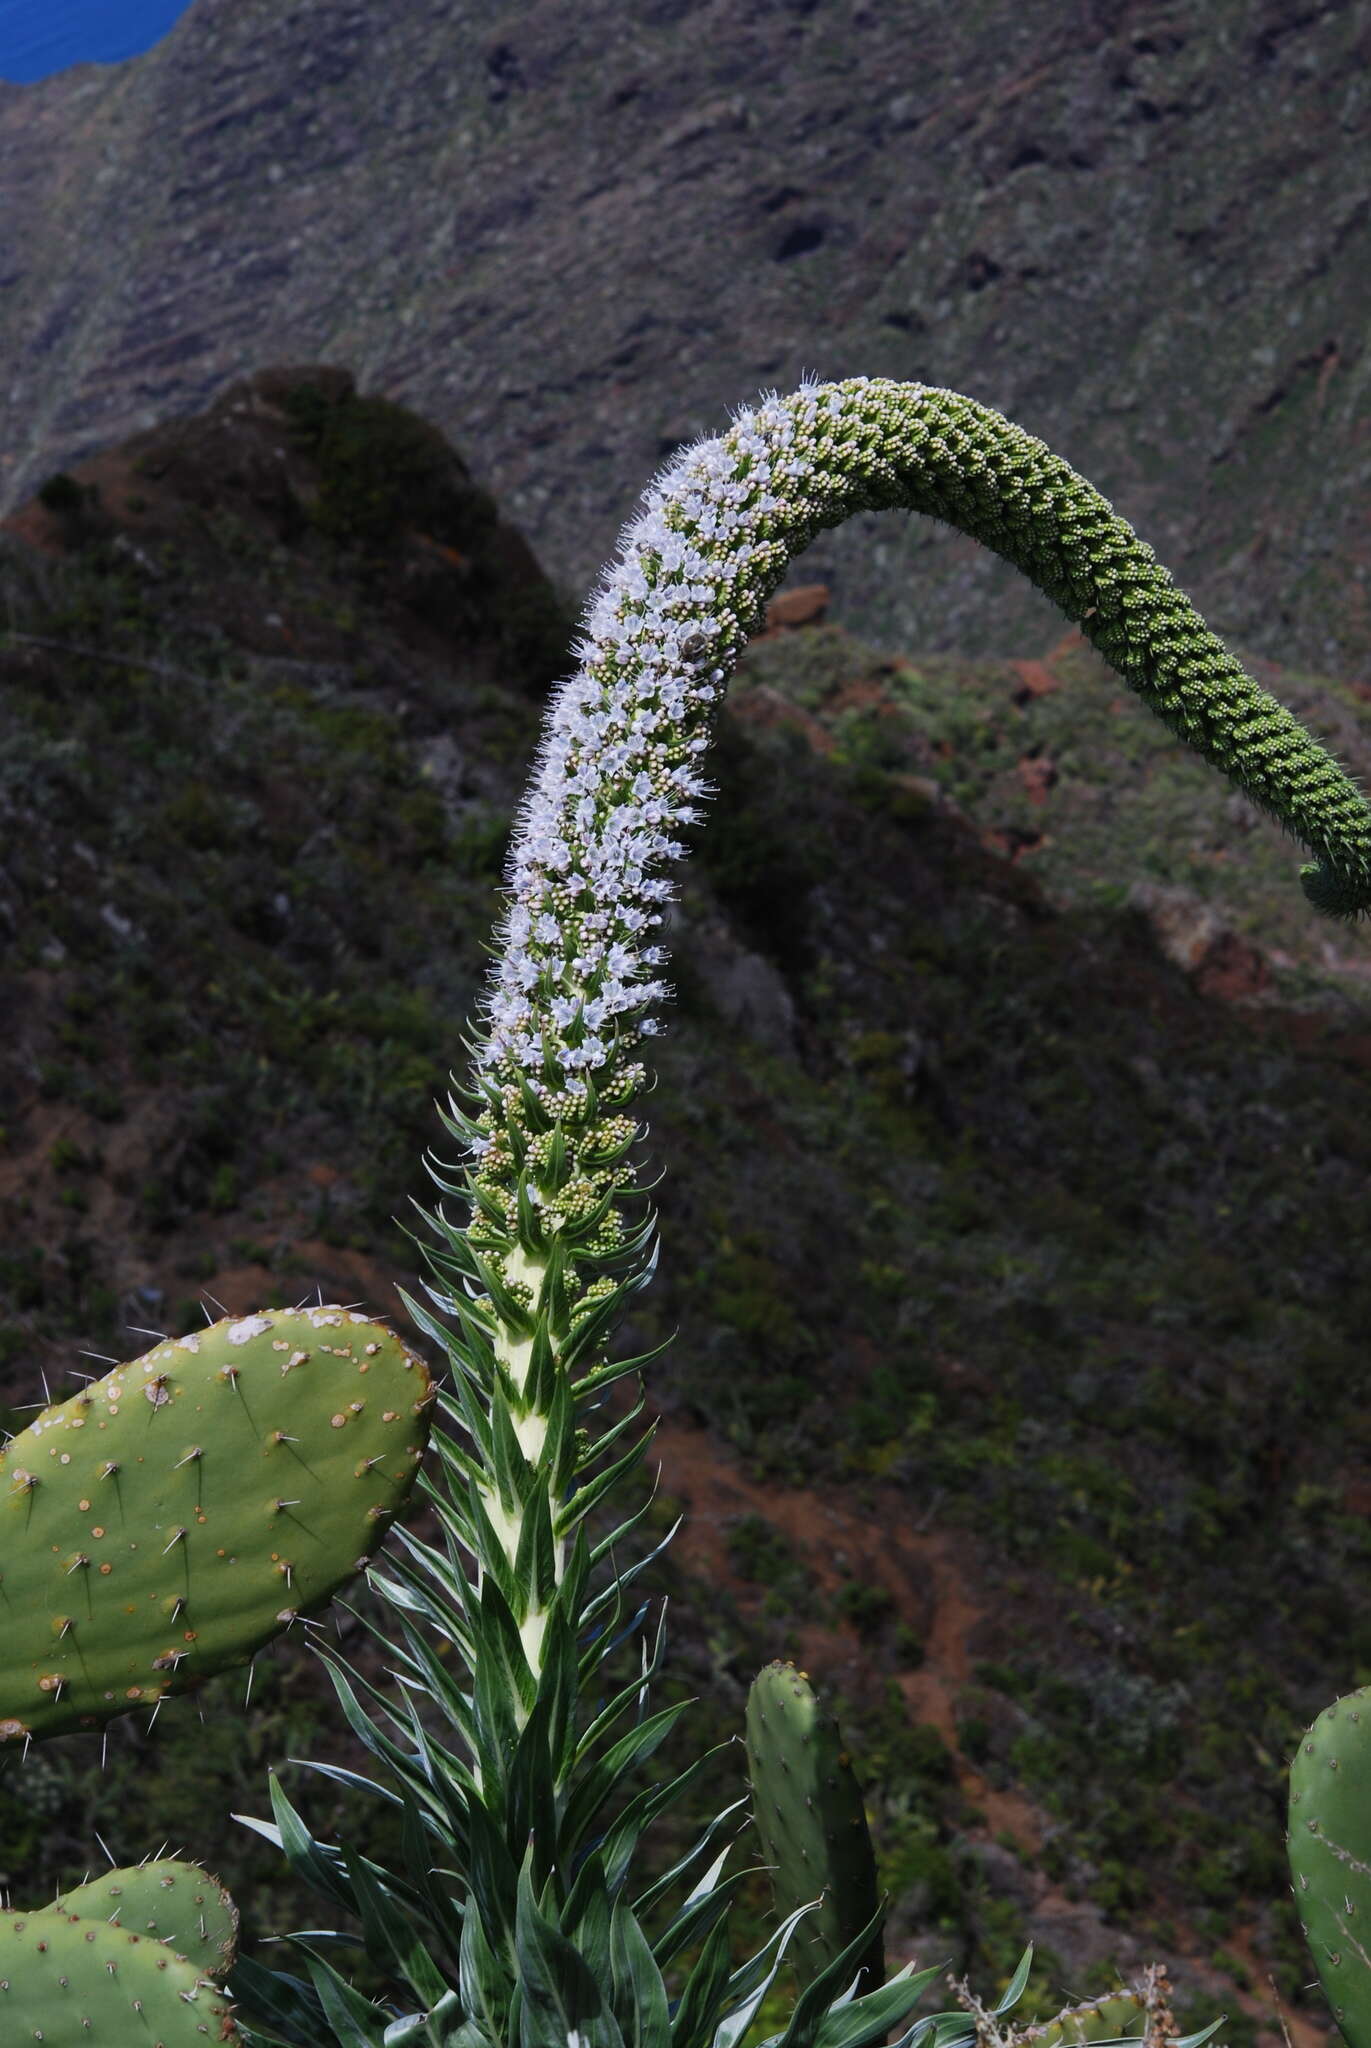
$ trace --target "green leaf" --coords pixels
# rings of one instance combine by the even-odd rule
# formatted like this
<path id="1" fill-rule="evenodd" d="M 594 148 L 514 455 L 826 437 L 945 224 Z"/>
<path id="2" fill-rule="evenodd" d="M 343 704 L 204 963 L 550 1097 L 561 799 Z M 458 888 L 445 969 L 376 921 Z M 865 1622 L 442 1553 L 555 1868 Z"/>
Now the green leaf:
<path id="1" fill-rule="evenodd" d="M 605 1881 L 605 1868 L 597 1849 L 586 1849 L 562 1911 L 562 1930 L 573 1938 L 589 1965 L 603 1979 L 609 1971 L 609 1887 Z"/>
<path id="2" fill-rule="evenodd" d="M 694 1700 L 686 1700 L 663 1709 L 625 1736 L 585 1773 L 570 1795 L 563 1812 L 562 1854 L 572 1855 L 611 1792 L 636 1764 L 651 1755 Z"/>
<path id="3" fill-rule="evenodd" d="M 458 1500 L 449 1500 L 421 1474 L 419 1484 L 431 1503 L 443 1535 L 444 1553 L 434 1553 L 431 1567 L 436 1581 L 446 1597 L 465 1616 L 468 1632 L 473 1628 L 476 1608 L 475 1593 L 465 1560 L 479 1558 L 479 1545 L 465 1505 L 468 1491 L 464 1481 L 457 1481 Z M 392 1528 L 406 1538 L 411 1534 L 398 1522 Z"/>
<path id="4" fill-rule="evenodd" d="M 547 1243 L 547 1232 L 538 1209 L 529 1194 L 530 1175 L 525 1171 L 520 1171 L 516 1183 L 516 1202 L 517 1230 L 520 1243 L 525 1249 L 540 1254 L 545 1250 Z"/>
<path id="5" fill-rule="evenodd" d="M 750 1796 L 746 1793 L 714 1817 L 694 1845 L 661 1877 L 633 1901 L 635 1913 L 642 1918 L 673 1883 L 684 1875 L 690 1866 L 709 1845 L 717 1832 L 739 1809 L 750 1805 Z M 683 1903 L 682 1911 L 696 1899 L 707 1895 L 713 1888 L 714 1878 L 728 1852 L 727 1848 Z M 658 1953 L 658 1959 L 665 1967 L 665 1959 Z"/>
<path id="6" fill-rule="evenodd" d="M 489 1741 L 498 1730 L 502 1760 L 512 1753 L 518 1734 L 516 1715 L 529 1713 L 537 1696 L 537 1682 L 528 1664 L 517 1619 L 496 1582 L 487 1574 L 481 1590 L 480 1614 L 474 1647 L 474 1703 L 477 1728 L 481 1728 L 483 1700 L 487 1703 L 486 1735 Z"/>
<path id="7" fill-rule="evenodd" d="M 642 1437 L 621 1459 L 581 1487 L 559 1511 L 554 1524 L 557 1537 L 565 1537 L 613 1487 L 618 1479 L 638 1463 L 645 1454 L 655 1435 L 659 1424 L 659 1418 L 654 1420 Z"/>
<path id="8" fill-rule="evenodd" d="M 342 1854 L 356 1893 L 366 1952 L 378 1967 L 395 1969 L 426 2007 L 435 2003 L 451 1987 L 415 1931 L 410 1918 L 400 1911 L 383 1886 L 377 1883 L 362 1860 L 345 1844 Z"/>
<path id="9" fill-rule="evenodd" d="M 536 1470 L 525 1456 L 514 1428 L 504 1387 L 497 1383 L 491 1395 L 490 1412 L 493 1458 L 492 1473 L 498 1492 L 501 1507 L 506 1517 L 512 1519 L 522 1511 L 524 1503 L 537 1480 Z"/>
<path id="10" fill-rule="evenodd" d="M 627 1534 L 632 1532 L 650 1509 L 656 1492 L 655 1481 L 652 1493 L 623 1523 L 591 1547 L 590 1562 L 592 1570 Z M 619 1584 L 628 1584 L 665 1546 L 670 1539 L 668 1534 L 647 1559 L 616 1572 Z M 586 1619 L 601 1606 L 607 1603 L 614 1589 L 607 1589 L 587 1612 Z M 673 1527 L 679 1527 L 681 1516 Z"/>
<path id="11" fill-rule="evenodd" d="M 588 1965 L 572 1942 L 540 1912 L 534 1900 L 527 1865 L 519 1872 L 516 1947 L 522 2001 L 520 2017 L 521 2048 L 568 2048 L 574 2036 L 588 2048 L 623 2048 L 622 2034 Z"/>
<path id="12" fill-rule="evenodd" d="M 514 1567 L 515 1581 L 525 1592 L 528 1608 L 546 1609 L 556 1591 L 556 1556 L 553 1535 L 553 1522 L 547 1490 L 544 1483 L 534 1492 L 525 1509 Z"/>
<path id="13" fill-rule="evenodd" d="M 743 2002 L 725 2015 L 714 2032 L 712 2048 L 734 2048 L 746 2032 L 776 1974 L 793 1930 L 811 1907 L 799 1907 L 777 1927 L 758 1952 L 729 1977 L 726 1992 L 729 1997 L 742 1996 Z M 766 1954 L 773 1944 L 777 1945 L 776 1960 L 766 1969 Z M 673 2048 L 691 2048 L 687 2041 L 678 2042 L 673 2030 Z"/>
<path id="14" fill-rule="evenodd" d="M 711 1867 L 707 1876 L 708 1882 L 691 1895 L 669 1925 L 653 1944 L 653 1954 L 660 1968 L 665 1969 L 681 1950 L 701 1939 L 729 1909 L 733 1896 L 748 1877 L 758 1873 L 765 1865 L 736 1872 L 721 1883 L 714 1881 L 731 1848 L 730 1843 Z"/>
<path id="15" fill-rule="evenodd" d="M 553 1767 L 549 1752 L 548 1725 L 553 1702 L 551 1693 L 541 1690 L 529 1718 L 520 1734 L 508 1774 L 506 1798 L 506 1831 L 511 1840 L 534 1840 L 534 1883 L 541 1889 L 558 1857 L 558 1830 Z"/>
<path id="16" fill-rule="evenodd" d="M 356 1789 L 363 1789 L 398 1807 L 402 1803 L 399 1795 L 374 1780 L 345 1768 L 318 1760 L 288 1756 L 285 1761 L 327 1776 Z"/>
<path id="17" fill-rule="evenodd" d="M 846 1997 L 839 2002 L 846 2006 L 856 1979 L 849 1979 L 848 1972 L 855 1969 L 859 1972 L 873 1937 L 884 1921 L 888 1903 L 883 1900 L 862 1930 L 806 1985 L 796 2003 L 790 2021 L 780 2039 L 778 2048 L 812 2048 L 820 2021 L 828 2017 L 836 1995 L 845 1984 L 850 1986 Z M 852 2010 L 864 2002 L 858 2000 Z"/>
<path id="18" fill-rule="evenodd" d="M 544 1255 L 544 1265 L 535 1303 L 539 1318 L 549 1329 L 561 1333 L 569 1320 L 571 1299 L 566 1292 L 566 1280 L 569 1258 L 566 1231 L 559 1230 L 552 1238 Z"/>
<path id="19" fill-rule="evenodd" d="M 340 1852 L 317 1842 L 287 1797 L 274 1769 L 269 1771 L 269 1792 L 280 1835 L 280 1845 L 293 1871 L 313 1888 L 347 1911 L 356 1913 L 357 1904 L 350 1880 L 339 1866 Z"/>
<path id="20" fill-rule="evenodd" d="M 468 1237 L 467 1246 L 482 1287 L 489 1296 L 501 1323 L 509 1334 L 517 1340 L 527 1339 L 534 1334 L 534 1320 L 531 1311 L 523 1307 L 487 1257 L 473 1245 Z M 501 1210 L 496 1221 L 504 1221 Z"/>
<path id="21" fill-rule="evenodd" d="M 504 1836 L 482 1800 L 474 1799 L 468 1808 L 468 1848 L 462 1863 L 487 1935 L 492 1947 L 508 1948 L 514 1943 L 518 1890 L 518 1873 Z"/>
<path id="22" fill-rule="evenodd" d="M 364 1745 L 374 1756 L 387 1763 L 394 1778 L 415 1796 L 420 1806 L 434 1813 L 442 1822 L 452 1820 L 452 1804 L 444 1799 L 410 1757 L 385 1735 L 363 1710 L 348 1681 L 350 1677 L 380 1700 L 387 1713 L 394 1712 L 369 1683 L 333 1652 L 316 1645 L 316 1653 L 325 1664 L 347 1720 Z M 463 1799 L 476 1797 L 475 1780 L 465 1766 L 453 1758 L 448 1765 L 449 1789 Z"/>
<path id="23" fill-rule="evenodd" d="M 642 1380 L 640 1376 L 637 1398 L 632 1407 L 610 1427 L 599 1432 L 578 1464 L 578 1473 L 598 1461 L 620 1436 L 629 1429 L 644 1407 L 645 1397 Z"/>
<path id="24" fill-rule="evenodd" d="M 627 2048 L 669 2048 L 671 2033 L 667 1997 L 661 1973 L 631 1907 L 621 1898 L 615 1901 L 610 1929 L 613 1994 L 613 2009 Z"/>
<path id="25" fill-rule="evenodd" d="M 709 2036 L 727 1987 L 730 1954 L 727 1922 L 722 1922 L 713 1928 L 682 1989 L 671 2028 L 671 2048 L 696 2048 Z"/>
<path id="26" fill-rule="evenodd" d="M 452 1394 L 448 1397 L 455 1411 L 452 1417 L 468 1434 L 483 1465 L 482 1479 L 471 1481 L 471 1491 L 483 1485 L 493 1465 L 492 1431 L 485 1405 L 498 1381 L 499 1363 L 493 1361 L 489 1388 L 475 1387 L 466 1376 L 455 1382 Z M 448 1412 L 447 1403 L 439 1396 L 443 1411 Z"/>
<path id="27" fill-rule="evenodd" d="M 664 1650 L 666 1605 L 659 1614 L 656 1637 L 650 1659 L 644 1662 L 638 1675 L 624 1685 L 602 1710 L 580 1738 L 576 1752 L 577 1762 L 582 1761 L 636 1699 L 641 1709 L 648 1682 L 660 1667 Z M 630 1633 L 647 1609 L 644 1605 L 630 1626 Z"/>
<path id="28" fill-rule="evenodd" d="M 585 1608 L 580 1621 L 580 1632 L 584 1632 L 613 1599 L 614 1616 L 581 1657 L 579 1685 L 584 1689 L 592 1675 L 611 1652 L 614 1642 L 613 1631 L 617 1626 L 622 1607 L 621 1592 L 667 1545 L 683 1518 L 679 1516 L 659 1545 L 643 1559 L 618 1571 L 615 1583 Z M 662 1616 L 667 1612 L 667 1601 L 663 1600 Z M 647 1602 L 638 1612 L 645 1613 Z"/>
<path id="29" fill-rule="evenodd" d="M 325 2023 L 323 2010 L 313 1987 L 287 1974 L 268 1969 L 247 1957 L 239 1954 L 224 1981 L 224 1988 L 238 2008 L 235 2018 L 252 2026 L 255 2031 L 267 2030 L 273 2040 L 289 2044 L 289 2048 L 317 2048 Z"/>
<path id="30" fill-rule="evenodd" d="M 580 1673 L 576 1648 L 576 1631 L 588 1564 L 588 1547 L 580 1530 L 548 1616 L 543 1642 L 543 1668 L 539 1675 L 539 1690 L 551 1690 L 555 1696 L 549 1738 L 560 1784 L 568 1776 L 576 1753 L 576 1719 L 580 1698 Z"/>
<path id="31" fill-rule="evenodd" d="M 587 1859 L 591 1869 L 590 1881 L 580 1882 L 587 1872 L 584 1866 L 561 1914 L 562 1930 L 571 1938 L 599 1985 L 609 1985 L 612 1977 L 611 1941 L 611 1902 L 605 1881 L 603 1867 L 597 1856 Z"/>
<path id="32" fill-rule="evenodd" d="M 608 1363 L 587 1373 L 571 1383 L 571 1393 L 578 1403 L 594 1392 L 600 1391 L 624 1376 L 647 1365 L 667 1350 L 678 1332 L 674 1331 L 668 1337 L 647 1352 L 620 1362 Z M 585 1264 L 587 1256 L 583 1253 L 580 1257 Z"/>
<path id="33" fill-rule="evenodd" d="M 364 1998 L 322 1958 L 318 1957 L 297 1937 L 284 1937 L 303 1953 L 308 1971 L 339 2048 L 384 2048 L 383 2031 L 389 2017 L 383 2010 Z"/>
<path id="34" fill-rule="evenodd" d="M 402 1854 L 409 1877 L 423 1900 L 426 1917 L 449 1956 L 460 1954 L 467 1920 L 478 1920 L 478 1913 L 469 1914 L 437 1880 L 439 1875 L 431 1860 L 439 1841 L 446 1848 L 452 1849 L 452 1832 L 449 1828 L 437 1836 L 425 1830 L 420 1808 L 406 1790 L 402 1795 L 404 1810 L 401 1835 Z"/>
<path id="35" fill-rule="evenodd" d="M 522 1071 L 517 1078 L 521 1102 L 530 1130 L 539 1135 L 546 1131 L 553 1121 L 542 1101 L 534 1092 Z M 497 1099 L 497 1114 L 503 1114 L 503 1103 Z"/>
<path id="36" fill-rule="evenodd" d="M 428 2014 L 418 2013 L 393 2020 L 387 2026 L 382 2038 L 382 2048 L 425 2048 L 431 2037 L 428 2026 Z"/>
<path id="37" fill-rule="evenodd" d="M 829 2012 L 823 2018 L 814 2036 L 815 2048 L 865 2048 L 865 2044 L 883 2039 L 888 2030 L 907 2016 L 939 1973 L 940 1965 L 934 1965 L 914 1976 L 907 1975 L 912 1963 L 881 1988 Z"/>
<path id="38" fill-rule="evenodd" d="M 547 1148 L 543 1176 L 545 1188 L 553 1192 L 559 1189 L 566 1175 L 566 1148 L 563 1125 L 560 1118 L 554 1126 Z"/>
<path id="39" fill-rule="evenodd" d="M 464 1601 L 450 1598 L 452 1572 L 449 1558 L 398 1523 L 394 1525 L 394 1534 L 402 1539 L 406 1557 L 390 1551 L 369 1566 L 368 1583 L 381 1592 L 388 1604 L 405 1606 L 411 1612 L 421 1615 L 438 1633 L 460 1643 L 469 1631 Z M 381 1578 L 379 1568 L 381 1562 L 403 1582 L 401 1590 L 396 1590 L 395 1581 Z"/>
<path id="40" fill-rule="evenodd" d="M 622 1282 L 610 1293 L 597 1299 L 573 1320 L 570 1333 L 562 1345 L 560 1360 L 562 1369 L 569 1374 L 584 1357 L 599 1351 L 621 1315 L 628 1296 L 633 1290 Z M 572 1384 L 572 1393 L 578 1400 L 597 1384 L 603 1384 L 603 1368 Z"/>
<path id="41" fill-rule="evenodd" d="M 921 2016 L 900 2038 L 895 2048 L 976 2048 L 975 2026 L 964 2010 Z"/>
<path id="42" fill-rule="evenodd" d="M 467 1491 L 466 1508 L 474 1549 L 478 1554 L 487 1580 L 494 1579 L 512 1613 L 522 1598 L 520 1586 L 500 1536 L 496 1532 L 487 1512 L 484 1491 L 472 1485 Z"/>
<path id="43" fill-rule="evenodd" d="M 1022 1954 L 1011 1979 L 999 2003 L 994 2009 L 994 2016 L 999 2017 L 1010 2011 L 1022 1995 L 1029 1978 L 1034 1950 L 1031 1942 Z"/>
<path id="44" fill-rule="evenodd" d="M 512 1983 L 512 1955 L 503 1956 L 490 1944 L 479 1912 L 468 1912 L 464 1917 L 460 1953 L 460 1986 L 462 2002 L 467 2012 L 495 2042 L 502 2044 L 506 2041 Z"/>
<path id="45" fill-rule="evenodd" d="M 716 1745 L 665 1786 L 652 1786 L 631 1801 L 616 1821 L 607 1838 L 605 1860 L 609 1883 L 614 1890 L 623 1879 L 640 1836 L 662 1811 L 677 1800 L 690 1785 L 707 1770 L 713 1758 L 733 1745 L 732 1740 Z M 695 1703 L 687 1700 L 681 1704 L 683 1708 Z"/>
<path id="46" fill-rule="evenodd" d="M 475 1729 L 475 1723 L 466 1698 L 433 1644 L 412 1624 L 402 1605 L 398 1616 L 401 1632 L 415 1654 L 402 1657 L 409 1673 L 396 1672 L 405 1684 L 418 1684 L 433 1702 L 441 1707 L 447 1719 L 469 1742 Z M 392 1658 L 397 1655 L 397 1647 L 392 1639 L 389 1647 Z"/>
<path id="47" fill-rule="evenodd" d="M 547 1434 L 542 1463 L 547 1479 L 547 1490 L 553 1498 L 560 1498 L 572 1483 L 578 1466 L 575 1410 L 566 1375 L 555 1369 L 552 1375 L 552 1393 L 543 1410 L 546 1417 Z"/>
<path id="48" fill-rule="evenodd" d="M 454 2032 L 443 2031 L 440 2038 L 445 2048 L 501 2048 L 501 2044 L 472 2023 L 468 2021 L 461 2023 Z"/>
<path id="49" fill-rule="evenodd" d="M 482 1477 L 483 1469 L 477 1460 L 454 1439 L 434 1425 L 430 1430 L 429 1447 L 437 1452 L 443 1465 L 462 1479 L 473 1481 Z M 450 1415 L 453 1402 L 451 1394 L 445 1397 L 440 1387 L 440 1408 L 445 1415 Z M 490 1367 L 493 1373 L 493 1354 Z"/>

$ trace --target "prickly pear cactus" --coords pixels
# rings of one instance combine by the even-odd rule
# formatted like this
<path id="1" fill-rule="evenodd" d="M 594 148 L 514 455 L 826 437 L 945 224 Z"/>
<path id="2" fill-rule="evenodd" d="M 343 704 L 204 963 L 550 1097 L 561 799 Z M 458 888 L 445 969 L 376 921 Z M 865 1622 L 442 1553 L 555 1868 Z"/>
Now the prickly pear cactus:
<path id="1" fill-rule="evenodd" d="M 198 2048 L 242 2042 L 227 1998 L 193 1964 L 161 1943 L 97 1919 L 44 1913 L 0 1915 L 0 2040 L 14 2044 L 40 2042 L 49 2048 L 175 2048 Z"/>
<path id="2" fill-rule="evenodd" d="M 236 1957 L 239 1913 L 227 1889 L 199 1864 L 175 1859 L 158 1859 L 132 1867 L 110 1869 L 92 1881 L 73 1888 L 41 1912 L 96 1919 L 162 1942 L 197 1966 L 206 1975 L 221 1979 Z"/>
<path id="3" fill-rule="evenodd" d="M 803 1988 L 856 1938 L 878 1909 L 876 1866 L 860 1788 L 835 1720 L 823 1713 L 806 1676 L 789 1663 L 772 1662 L 757 1676 L 750 1689 L 746 1712 L 746 1751 L 754 1814 L 767 1860 L 773 1865 L 772 1886 L 778 1915 L 783 1917 L 825 1892 L 821 1909 L 800 1921 L 790 1952 Z M 858 1996 L 884 1983 L 883 1945 L 879 1928 L 862 1960 Z"/>
<path id="4" fill-rule="evenodd" d="M 1142 2036 L 1147 2028 L 1148 2013 L 1145 1998 L 1136 1991 L 1120 1990 L 1063 2010 L 1050 2020 L 1021 2029 L 1015 2037 L 1029 2048 L 1084 2048 L 1084 2044 L 1095 2044 Z"/>
<path id="5" fill-rule="evenodd" d="M 1371 2048 L 1371 1688 L 1363 1688 L 1335 1701 L 1320 1714 L 1303 1738 L 1291 1764 L 1287 1843 L 1296 1899 L 1306 1938 L 1335 2018 L 1350 2048 Z"/>
<path id="6" fill-rule="evenodd" d="M 1046 2022 L 1019 2024 L 1005 2018 L 1023 1993 L 1032 1957 L 1031 1946 L 1025 1953 L 1005 1995 L 993 2009 L 986 2008 L 965 1979 L 952 1983 L 958 2002 L 974 2021 L 971 2048 L 1072 2048 L 1138 2042 L 1140 2048 L 1199 2048 L 1222 2026 L 1222 2017 L 1201 2033 L 1190 2034 L 1182 2043 L 1171 2004 L 1172 1991 L 1164 1964 L 1147 1965 L 1135 1983 L 1066 2008 Z"/>
<path id="7" fill-rule="evenodd" d="M 0 1742 L 90 1728 L 231 1668 L 326 1601 L 368 1561 L 413 1483 L 427 1440 L 434 1387 L 425 1366 L 389 1329 L 343 1308 L 323 1307 L 234 1317 L 158 1347 L 44 1412 L 0 1454 Z"/>

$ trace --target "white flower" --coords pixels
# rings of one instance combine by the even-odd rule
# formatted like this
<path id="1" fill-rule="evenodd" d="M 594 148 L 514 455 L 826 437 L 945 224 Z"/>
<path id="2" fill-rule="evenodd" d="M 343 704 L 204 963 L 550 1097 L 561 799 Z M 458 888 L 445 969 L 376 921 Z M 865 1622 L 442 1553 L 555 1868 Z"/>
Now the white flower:
<path id="1" fill-rule="evenodd" d="M 711 786 L 698 769 L 727 676 L 794 550 L 813 538 L 819 516 L 829 525 L 868 502 L 877 446 L 883 472 L 912 454 L 929 431 L 920 414 L 923 387 L 853 380 L 827 387 L 808 377 L 793 396 L 739 409 L 727 433 L 683 451 L 660 474 L 620 536 L 620 554 L 588 601 L 574 651 L 582 666 L 554 694 L 532 782 L 520 813 L 507 874 L 508 900 L 479 1060 L 486 1069 L 560 1069 L 572 1099 L 587 1095 L 577 1070 L 617 1060 L 634 1086 L 643 1069 L 596 1035 L 606 1018 L 624 1016 L 648 1036 L 660 1029 L 645 1007 L 665 997 L 666 984 L 639 976 L 666 961 L 661 946 L 638 947 L 675 887 L 659 870 L 687 851 L 672 829 L 699 823 Z M 575 1049 L 561 1039 L 580 1008 L 586 1035 Z M 550 1088 L 541 1071 L 526 1083 L 538 1094 Z"/>

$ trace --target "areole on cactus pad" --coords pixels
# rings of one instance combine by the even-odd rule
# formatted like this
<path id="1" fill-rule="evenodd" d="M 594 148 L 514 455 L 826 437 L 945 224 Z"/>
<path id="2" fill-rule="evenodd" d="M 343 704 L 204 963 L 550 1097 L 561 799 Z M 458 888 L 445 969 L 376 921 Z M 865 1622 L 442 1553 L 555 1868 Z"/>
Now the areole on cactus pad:
<path id="1" fill-rule="evenodd" d="M 0 1453 L 0 1619 L 6 1644 L 0 1668 L 0 1742 L 93 1727 L 235 1666 L 327 1600 L 365 1565 L 412 1485 L 427 1439 L 433 1387 L 426 1365 L 385 1326 L 344 1308 L 318 1307 L 230 1318 L 154 1349 L 46 1410 Z"/>

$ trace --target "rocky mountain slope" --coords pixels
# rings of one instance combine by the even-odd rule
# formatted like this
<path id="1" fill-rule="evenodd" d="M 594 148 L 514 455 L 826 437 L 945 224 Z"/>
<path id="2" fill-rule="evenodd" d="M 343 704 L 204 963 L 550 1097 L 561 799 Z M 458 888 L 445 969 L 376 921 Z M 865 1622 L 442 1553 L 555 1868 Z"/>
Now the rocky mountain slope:
<path id="1" fill-rule="evenodd" d="M 774 1654 L 796 1654 L 836 1698 L 865 1776 L 892 1912 L 889 1950 L 1001 1980 L 1032 1937 L 1046 2006 L 1157 1956 L 1170 1963 L 1184 2021 L 1230 2011 L 1229 2042 L 1278 2041 L 1268 1971 L 1303 2048 L 1320 2028 L 1283 1868 L 1284 1764 L 1299 1730 L 1335 1693 L 1371 1679 L 1364 1258 L 1371 1046 L 1364 935 L 1312 922 L 1289 843 L 1170 738 L 1075 636 L 1054 631 L 1005 661 L 876 649 L 825 620 L 826 590 L 796 578 L 744 659 L 710 764 L 719 786 L 672 920 L 674 1007 L 650 1109 L 663 1238 L 662 1270 L 624 1338 L 637 1351 L 680 1328 L 649 1380 L 663 1473 L 648 1527 L 689 1519 L 653 1583 L 674 1593 L 668 1698 L 698 1694 L 677 1757 L 738 1730 L 749 1676 Z M 429 1190 L 417 1165 L 481 975 L 512 812 L 574 625 L 521 535 L 431 425 L 318 367 L 244 378 L 206 414 L 153 429 L 47 482 L 0 535 L 0 1417 L 145 1344 L 138 1335 L 314 1293 L 391 1309 L 416 1260 L 398 1226 Z M 267 1762 L 310 1754 L 361 1768 L 308 1652 L 292 1646 L 205 1691 L 208 1744 L 190 1702 L 95 1736 L 0 1762 L 0 1883 L 27 1897 L 87 1867 L 95 1829 L 122 1859 L 170 1839 L 208 1856 L 245 1906 L 249 1941 L 316 1915 L 267 1846 L 217 1816 L 263 1811 Z M 1366 689 L 1263 664 L 1262 680 L 1316 721 L 1355 772 L 1371 767 Z M 317 1825 L 363 1841 L 386 1823 L 293 1771 L 289 1788 Z M 342 1613 L 350 1656 L 371 1654 Z"/>
<path id="2" fill-rule="evenodd" d="M 547 0 L 521 7 L 484 0 L 197 0 L 164 43 L 141 58 L 0 91 L 0 506 L 11 510 L 53 470 L 173 413 L 191 414 L 252 362 L 333 361 L 422 412 L 465 448 L 564 593 L 585 589 L 657 463 L 766 387 L 858 372 L 949 385 L 1001 407 L 1088 473 L 1192 585 L 1203 610 L 1259 654 L 1354 676 L 1371 658 L 1368 354 L 1371 9 L 1364 0 L 1168 0 L 938 6 L 931 0 Z M 888 513 L 816 543 L 809 574 L 830 587 L 836 619 L 886 645 L 1010 653 L 1047 638 L 1051 620 L 1036 595 L 972 544 Z"/>

